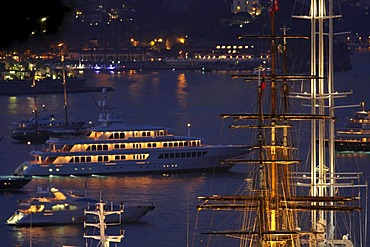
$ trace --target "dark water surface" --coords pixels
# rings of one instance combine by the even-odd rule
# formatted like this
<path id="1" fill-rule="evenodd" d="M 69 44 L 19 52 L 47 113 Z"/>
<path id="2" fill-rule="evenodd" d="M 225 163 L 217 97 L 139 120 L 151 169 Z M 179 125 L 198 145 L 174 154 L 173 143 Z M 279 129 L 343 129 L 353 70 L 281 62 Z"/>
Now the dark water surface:
<path id="1" fill-rule="evenodd" d="M 83 178 L 69 177 L 35 178 L 20 193 L 0 193 L 0 234 L 2 241 L 1 246 L 96 246 L 97 242 L 86 244 L 83 236 L 84 230 L 82 226 L 58 226 L 23 228 L 10 227 L 5 224 L 6 219 L 15 211 L 18 200 L 26 198 L 39 187 L 55 186 L 64 189 L 83 192 L 86 183 L 88 186 L 88 196 L 116 201 L 122 201 L 127 204 L 152 203 L 157 207 L 137 223 L 124 225 L 125 237 L 118 246 L 133 246 L 137 247 L 156 246 L 166 247 L 183 246 L 206 246 L 208 235 L 200 235 L 202 228 L 209 230 L 209 219 L 201 219 L 196 209 L 198 195 L 232 193 L 237 190 L 243 181 L 243 167 L 234 167 L 229 173 L 205 174 L 197 173 L 170 175 L 151 175 Z M 207 143 L 250 143 L 251 139 L 250 135 L 243 131 L 228 130 L 229 122 L 224 122 L 219 118 L 219 113 L 248 112 L 255 112 L 256 104 L 256 83 L 246 83 L 241 80 L 233 80 L 229 77 L 236 72 L 221 72 L 203 73 L 195 71 L 172 71 L 144 72 L 140 71 L 133 73 L 104 73 L 84 72 L 88 85 L 113 87 L 114 91 L 108 93 L 110 105 L 116 107 L 116 112 L 129 122 L 140 122 L 173 128 L 175 134 L 187 135 L 187 124 L 191 123 L 191 135 L 205 138 Z M 30 118 L 34 100 L 32 96 L 0 97 L 1 113 L 0 122 L 0 135 L 4 136 L 0 143 L 0 175 L 9 174 L 23 161 L 30 158 L 28 152 L 41 146 L 20 144 L 10 138 L 12 121 Z M 350 73 L 338 74 L 338 87 L 342 90 L 354 89 L 354 94 L 342 102 L 349 103 L 358 103 L 363 95 L 370 105 L 370 81 L 369 56 L 356 55 L 352 60 L 354 68 Z M 96 103 L 101 97 L 101 92 L 68 94 L 69 116 L 70 121 L 90 120 L 96 123 L 99 113 Z M 368 156 L 363 154 L 354 156 L 337 156 L 340 171 L 350 168 L 361 169 L 367 175 Z M 47 109 L 60 117 L 64 117 L 63 102 L 63 95 L 40 95 L 38 99 L 39 105 L 45 104 Z M 339 124 L 353 109 L 338 110 Z M 237 246 L 233 241 L 226 245 L 223 238 L 211 246 Z M 119 229 L 110 229 L 111 234 L 117 234 Z"/>

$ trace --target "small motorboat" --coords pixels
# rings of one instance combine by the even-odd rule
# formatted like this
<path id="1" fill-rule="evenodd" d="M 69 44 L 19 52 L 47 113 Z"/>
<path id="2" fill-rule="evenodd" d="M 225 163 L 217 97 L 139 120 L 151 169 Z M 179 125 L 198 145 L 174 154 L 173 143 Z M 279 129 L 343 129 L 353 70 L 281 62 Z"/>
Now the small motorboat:
<path id="1" fill-rule="evenodd" d="M 17 226 L 34 226 L 51 225 L 82 224 L 87 220 L 90 222 L 97 219 L 87 219 L 83 212 L 96 205 L 100 201 L 98 200 L 81 195 L 76 195 L 70 192 L 65 192 L 56 188 L 50 188 L 46 190 L 38 190 L 36 196 L 19 202 L 19 207 L 14 214 L 7 219 L 7 224 Z M 111 215 L 106 218 L 107 223 L 122 223 L 137 222 L 144 216 L 155 208 L 153 204 L 147 205 L 123 205 L 123 203 L 116 204 L 112 202 L 105 202 L 106 210 L 116 210 L 123 209 L 123 213 L 121 215 L 117 214 Z"/>

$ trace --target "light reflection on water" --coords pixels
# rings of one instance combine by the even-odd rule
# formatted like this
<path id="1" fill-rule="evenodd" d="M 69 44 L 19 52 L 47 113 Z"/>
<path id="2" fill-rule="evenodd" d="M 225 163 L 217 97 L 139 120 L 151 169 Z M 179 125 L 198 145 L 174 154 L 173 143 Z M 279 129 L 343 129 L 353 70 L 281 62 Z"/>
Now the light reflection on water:
<path id="1" fill-rule="evenodd" d="M 186 77 L 184 73 L 181 73 L 178 75 L 177 86 L 176 94 L 178 99 L 177 105 L 183 108 L 187 106 L 186 102 L 187 98 L 187 94 L 189 94 L 186 92 L 187 82 Z"/>

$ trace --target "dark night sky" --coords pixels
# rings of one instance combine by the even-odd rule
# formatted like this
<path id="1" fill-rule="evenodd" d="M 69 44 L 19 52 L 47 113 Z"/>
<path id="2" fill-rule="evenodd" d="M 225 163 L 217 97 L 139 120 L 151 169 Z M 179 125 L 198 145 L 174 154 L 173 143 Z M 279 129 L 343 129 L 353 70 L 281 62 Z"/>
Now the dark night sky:
<path id="1" fill-rule="evenodd" d="M 43 40 L 56 34 L 63 29 L 63 18 L 65 14 L 70 11 L 67 7 L 63 5 L 62 0 L 3 0 L 0 6 L 1 13 L 0 18 L 0 48 L 10 47 L 24 43 L 29 40 L 32 32 L 36 32 L 34 34 L 41 46 Z M 341 3 L 341 11 L 343 15 L 343 23 L 338 23 L 342 26 L 340 31 L 347 31 L 358 32 L 366 35 L 370 35 L 370 28 L 364 23 L 369 23 L 370 19 L 370 15 L 365 12 L 363 8 L 356 8 L 347 1 Z M 151 3 L 156 2 L 161 2 L 169 8 L 175 4 L 169 0 L 150 0 Z M 293 4 L 294 0 L 290 0 L 285 2 L 284 6 L 290 6 L 288 3 Z M 42 17 L 47 17 L 46 22 L 42 25 L 40 21 Z M 182 4 L 193 2 L 190 0 L 181 0 Z M 146 0 L 137 1 L 145 6 Z M 197 4 L 205 2 L 197 0 L 192 0 Z M 200 25 L 196 25 L 190 24 L 192 29 Z M 148 11 L 146 18 L 151 14 L 156 14 Z M 225 4 L 226 0 L 216 0 Z M 288 13 L 292 12 L 290 7 Z M 221 14 L 218 9 L 216 13 Z M 214 3 L 214 8 L 217 8 Z M 202 20 L 207 18 L 202 17 Z M 200 11 L 204 14 L 206 12 Z"/>
<path id="2" fill-rule="evenodd" d="M 8 47 L 20 43 L 22 43 L 28 40 L 32 32 L 34 31 L 36 36 L 48 36 L 57 33 L 62 23 L 64 13 L 69 10 L 62 4 L 60 0 L 23 0 L 19 1 L 15 0 L 10 0 L 8 1 L 2 1 L 1 5 L 0 24 L 1 35 L 0 42 L 0 47 Z M 47 20 L 42 24 L 40 19 L 47 16 Z M 43 30 L 47 30 L 44 33 Z"/>

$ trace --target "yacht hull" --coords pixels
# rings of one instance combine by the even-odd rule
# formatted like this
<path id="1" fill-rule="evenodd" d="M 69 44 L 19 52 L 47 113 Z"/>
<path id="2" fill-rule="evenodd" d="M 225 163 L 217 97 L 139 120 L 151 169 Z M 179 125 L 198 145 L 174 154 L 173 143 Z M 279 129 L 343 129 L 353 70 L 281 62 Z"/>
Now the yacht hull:
<path id="1" fill-rule="evenodd" d="M 7 225 L 12 225 L 20 227 L 42 226 L 59 225 L 82 224 L 85 222 L 98 222 L 99 220 L 97 216 L 91 215 L 84 215 L 85 208 L 81 209 L 75 210 L 55 211 L 50 210 L 39 213 L 23 213 L 20 211 L 15 212 L 7 221 Z M 155 208 L 154 206 L 125 206 L 124 211 L 121 216 L 117 214 L 106 216 L 106 223 L 130 223 L 139 221 L 140 219 Z"/>
<path id="2" fill-rule="evenodd" d="M 81 175 L 98 175 L 121 174 L 154 173 L 171 173 L 201 171 L 227 171 L 234 165 L 222 164 L 222 161 L 238 156 L 247 154 L 250 149 L 246 146 L 229 145 L 227 146 L 199 147 L 192 149 L 180 149 L 168 151 L 164 150 L 153 152 L 147 160 L 140 161 L 136 160 L 123 160 L 115 162 L 76 163 L 52 164 L 39 164 L 27 161 L 20 165 L 15 171 L 16 174 L 21 174 L 25 176 L 48 176 L 53 175 L 58 176 Z M 168 157 L 163 155 L 168 153 Z"/>
<path id="3" fill-rule="evenodd" d="M 17 176 L 13 176 L 9 175 L 11 176 L 0 176 L 0 191 L 16 190 L 20 190 L 22 188 L 31 181 L 31 178 L 29 177 Z"/>

